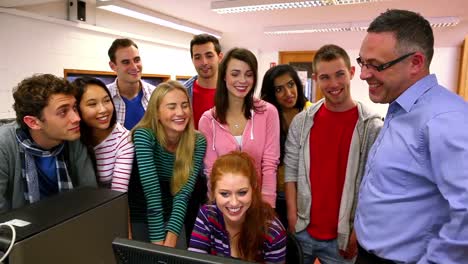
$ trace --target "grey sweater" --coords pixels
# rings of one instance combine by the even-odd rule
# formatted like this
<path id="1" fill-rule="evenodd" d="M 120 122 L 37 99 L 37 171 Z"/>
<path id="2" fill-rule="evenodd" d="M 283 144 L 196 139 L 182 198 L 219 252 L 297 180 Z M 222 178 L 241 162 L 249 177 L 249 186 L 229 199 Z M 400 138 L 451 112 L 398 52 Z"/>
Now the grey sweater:
<path id="1" fill-rule="evenodd" d="M 376 138 L 383 124 L 382 118 L 377 114 L 373 113 L 361 103 L 357 101 L 358 113 L 358 120 L 352 136 L 349 152 L 346 172 L 339 212 L 338 229 L 338 245 L 341 250 L 346 250 L 349 238 L 353 225 L 355 209 L 357 202 L 357 194 L 365 169 L 368 153 Z M 295 228 L 297 233 L 303 230 L 308 226 L 310 220 L 310 209 L 312 204 L 310 178 L 310 154 L 309 141 L 310 131 L 313 125 L 315 115 L 324 102 L 324 98 L 296 116 L 291 123 L 285 145 L 285 182 L 296 182 L 297 190 L 297 222 Z"/>
<path id="2" fill-rule="evenodd" d="M 21 169 L 22 169 L 18 143 L 17 143 L 15 131 L 18 126 L 16 122 L 0 126 L 0 214 L 12 209 L 19 208 L 27 204 L 27 202 L 24 197 L 24 182 L 22 178 Z M 74 187 L 83 186 L 88 186 L 97 187 L 95 172 L 91 161 L 83 144 L 79 140 L 71 142 L 66 142 L 68 153 L 65 157 L 68 157 L 67 164 L 68 171 Z"/>

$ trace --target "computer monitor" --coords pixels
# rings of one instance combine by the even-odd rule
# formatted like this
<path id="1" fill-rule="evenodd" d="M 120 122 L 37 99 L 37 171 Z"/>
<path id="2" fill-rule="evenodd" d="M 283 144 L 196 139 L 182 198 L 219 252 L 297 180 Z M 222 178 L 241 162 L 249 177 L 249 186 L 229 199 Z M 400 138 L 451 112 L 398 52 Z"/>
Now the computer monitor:
<path id="1" fill-rule="evenodd" d="M 77 264 L 88 263 L 99 264 L 116 263 L 112 249 L 112 241 L 117 237 L 124 237 L 128 235 L 128 209 L 127 194 L 106 189 L 100 189 L 85 187 L 61 193 L 29 205 L 0 215 L 0 223 L 16 219 L 31 223 L 22 227 L 15 227 L 17 237 L 13 247 L 5 263 L 13 264 L 34 263 L 46 263 L 50 264 L 57 263 Z"/>
<path id="2" fill-rule="evenodd" d="M 112 243 L 117 264 L 219 264 L 223 263 L 230 264 L 245 264 L 249 262 L 224 257 L 198 253 L 185 250 L 167 247 L 144 242 L 137 241 L 120 238 L 116 238 Z"/>

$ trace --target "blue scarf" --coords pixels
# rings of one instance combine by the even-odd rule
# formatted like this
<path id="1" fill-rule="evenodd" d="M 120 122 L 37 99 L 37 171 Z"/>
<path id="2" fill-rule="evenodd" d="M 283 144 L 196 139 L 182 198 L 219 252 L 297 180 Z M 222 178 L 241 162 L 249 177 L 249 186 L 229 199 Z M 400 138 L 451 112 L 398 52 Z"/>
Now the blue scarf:
<path id="1" fill-rule="evenodd" d="M 40 196 L 38 175 L 35 161 L 35 157 L 55 157 L 59 191 L 73 189 L 73 185 L 68 172 L 63 151 L 65 143 L 63 143 L 49 150 L 43 150 L 30 138 L 29 134 L 19 127 L 16 131 L 16 138 L 20 146 L 19 151 L 21 159 L 22 171 L 22 175 L 24 183 L 24 195 L 27 202 L 32 203 L 40 200 Z"/>

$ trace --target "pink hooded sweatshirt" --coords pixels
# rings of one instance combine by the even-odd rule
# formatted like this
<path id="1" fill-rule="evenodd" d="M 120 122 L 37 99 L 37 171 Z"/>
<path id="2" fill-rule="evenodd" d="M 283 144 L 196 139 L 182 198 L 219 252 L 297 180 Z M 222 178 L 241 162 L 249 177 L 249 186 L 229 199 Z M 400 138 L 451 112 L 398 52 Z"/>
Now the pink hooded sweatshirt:
<path id="1" fill-rule="evenodd" d="M 259 108 L 258 113 L 251 109 L 251 119 L 248 120 L 242 135 L 242 147 L 238 145 L 236 140 L 229 130 L 228 124 L 220 124 L 214 117 L 215 108 L 205 111 L 200 120 L 198 128 L 205 135 L 207 142 L 207 148 L 204 160 L 204 172 L 208 179 L 208 183 L 214 161 L 220 156 L 235 150 L 239 150 L 247 153 L 254 159 L 258 177 L 258 183 L 261 188 L 263 199 L 273 207 L 275 207 L 276 195 L 277 168 L 279 163 L 280 151 L 280 130 L 279 118 L 277 110 L 274 106 L 269 103 L 259 99 L 255 99 L 254 105 Z M 210 185 L 208 187 L 210 192 Z"/>

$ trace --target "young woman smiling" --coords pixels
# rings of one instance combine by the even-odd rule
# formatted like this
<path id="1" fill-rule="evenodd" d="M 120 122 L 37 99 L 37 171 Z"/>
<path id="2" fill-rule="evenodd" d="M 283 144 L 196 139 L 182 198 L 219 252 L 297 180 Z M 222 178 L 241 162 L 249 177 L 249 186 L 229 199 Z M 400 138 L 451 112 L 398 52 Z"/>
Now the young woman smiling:
<path id="1" fill-rule="evenodd" d="M 279 120 L 276 108 L 270 104 L 253 96 L 257 81 L 257 61 L 254 54 L 250 51 L 242 48 L 234 48 L 226 53 L 219 67 L 219 71 L 215 99 L 215 106 L 203 114 L 199 122 L 199 130 L 207 137 L 207 150 L 204 160 L 205 175 L 210 175 L 214 161 L 220 156 L 235 150 L 242 150 L 253 157 L 258 176 L 258 182 L 263 197 L 271 206 L 275 208 L 276 192 L 276 173 L 280 155 L 279 142 Z"/>
<path id="2" fill-rule="evenodd" d="M 280 123 L 280 166 L 278 167 L 277 180 L 277 190 L 276 211 L 284 226 L 287 227 L 287 216 L 285 195 L 284 188 L 284 166 L 283 161 L 285 150 L 285 142 L 287 137 L 289 126 L 294 117 L 300 112 L 312 105 L 307 99 L 304 94 L 302 83 L 295 69 L 291 65 L 283 64 L 270 68 L 264 75 L 261 91 L 261 98 L 275 106 L 278 111 Z"/>
<path id="3" fill-rule="evenodd" d="M 109 91 L 104 83 L 94 78 L 84 77 L 77 79 L 72 83 L 78 87 L 77 100 L 78 108 L 81 118 L 80 126 L 81 128 L 81 140 L 87 147 L 90 154 L 93 159 L 97 172 L 99 185 L 118 191 L 126 192 L 128 189 L 128 184 L 132 169 L 134 154 L 134 148 L 129 136 L 129 131 L 120 124 L 116 122 L 116 111 Z"/>
<path id="4" fill-rule="evenodd" d="M 178 81 L 168 81 L 157 86 L 150 99 L 145 115 L 132 131 L 132 135 L 135 146 L 136 157 L 141 184 L 146 201 L 146 220 L 149 233 L 149 240 L 153 243 L 173 247 L 185 248 L 185 237 L 183 233 L 184 218 L 186 214 L 188 201 L 194 188 L 197 176 L 202 167 L 202 163 L 206 148 L 206 141 L 203 135 L 195 131 L 189 97 L 185 88 Z"/>
<path id="5" fill-rule="evenodd" d="M 218 158 L 214 163 L 210 179 L 211 191 L 211 203 L 203 206 L 200 210 L 191 238 L 189 250 L 197 252 L 236 258 L 252 262 L 269 263 L 284 263 L 286 250 L 286 232 L 271 206 L 262 200 L 261 192 L 252 158 L 246 153 L 234 151 Z"/>

